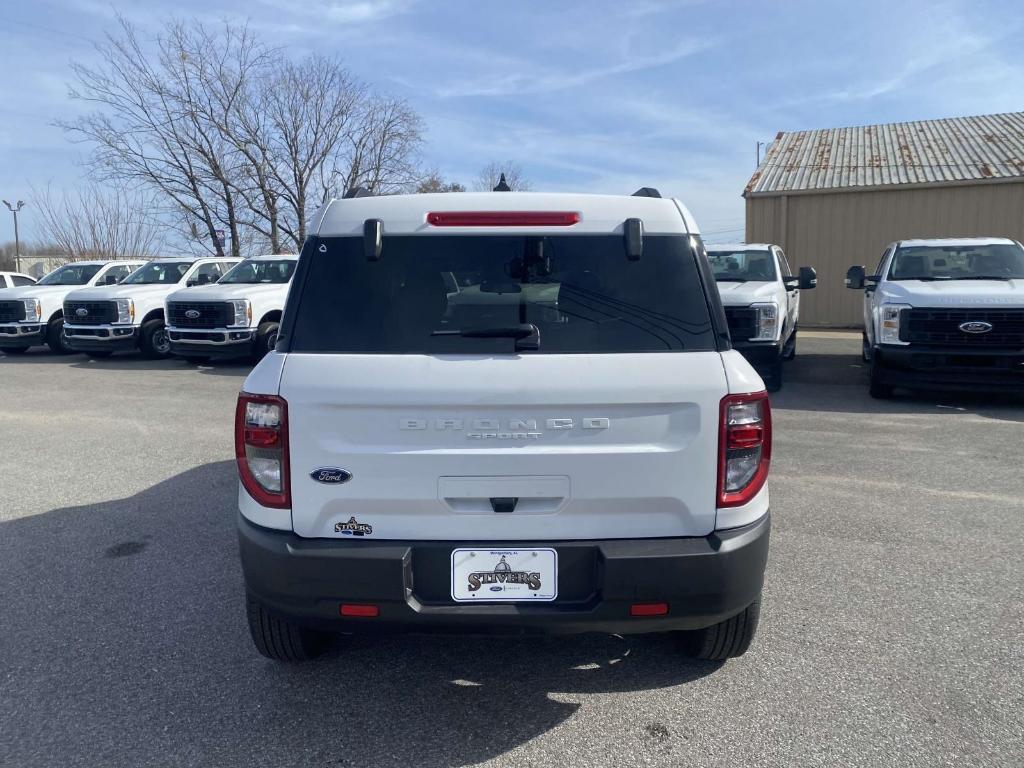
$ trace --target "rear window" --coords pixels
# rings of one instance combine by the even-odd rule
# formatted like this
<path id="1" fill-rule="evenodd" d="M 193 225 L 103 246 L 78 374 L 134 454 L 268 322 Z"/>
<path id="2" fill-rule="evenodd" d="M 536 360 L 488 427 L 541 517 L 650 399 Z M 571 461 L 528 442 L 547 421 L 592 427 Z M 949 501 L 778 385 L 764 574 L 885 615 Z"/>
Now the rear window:
<path id="1" fill-rule="evenodd" d="M 515 354 L 660 352 L 715 350 L 716 343 L 690 240 L 682 236 L 645 236 L 643 256 L 635 262 L 627 259 L 621 236 L 385 236 L 381 260 L 372 263 L 365 258 L 362 238 L 311 240 L 302 256 L 308 269 L 293 321 L 290 348 L 292 352 L 422 354 Z"/>

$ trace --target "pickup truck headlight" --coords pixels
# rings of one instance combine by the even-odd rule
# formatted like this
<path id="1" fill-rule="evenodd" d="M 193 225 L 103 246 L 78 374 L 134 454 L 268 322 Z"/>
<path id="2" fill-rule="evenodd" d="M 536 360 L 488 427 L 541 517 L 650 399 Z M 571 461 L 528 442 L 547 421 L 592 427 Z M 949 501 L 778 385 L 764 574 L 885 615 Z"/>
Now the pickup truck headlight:
<path id="1" fill-rule="evenodd" d="M 23 299 L 25 314 L 25 322 L 40 322 L 41 318 L 41 304 L 39 299 L 35 298 Z"/>
<path id="2" fill-rule="evenodd" d="M 779 337 L 779 309 L 776 303 L 753 304 L 752 307 L 757 312 L 756 323 L 756 335 L 750 340 L 755 341 L 776 341 Z"/>
<path id="3" fill-rule="evenodd" d="M 234 318 L 231 326 L 248 326 L 251 324 L 252 316 L 251 306 L 248 300 L 244 299 L 230 301 L 234 309 Z"/>
<path id="4" fill-rule="evenodd" d="M 908 304 L 882 304 L 879 311 L 878 342 L 884 344 L 900 344 L 904 345 L 908 343 L 900 340 L 901 311 L 912 309 Z"/>
<path id="5" fill-rule="evenodd" d="M 121 298 L 116 300 L 117 312 L 117 316 L 116 324 L 129 324 L 133 323 L 135 315 L 134 300 Z"/>

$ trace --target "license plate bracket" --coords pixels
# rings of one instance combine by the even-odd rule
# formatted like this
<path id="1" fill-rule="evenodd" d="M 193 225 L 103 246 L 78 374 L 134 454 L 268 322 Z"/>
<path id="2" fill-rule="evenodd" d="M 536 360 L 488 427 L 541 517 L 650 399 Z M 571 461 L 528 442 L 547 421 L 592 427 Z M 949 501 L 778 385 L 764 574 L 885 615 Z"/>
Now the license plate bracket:
<path id="1" fill-rule="evenodd" d="M 551 548 L 523 548 L 491 549 L 462 548 L 451 551 L 451 598 L 457 602 L 551 602 L 558 597 L 558 552 Z"/>

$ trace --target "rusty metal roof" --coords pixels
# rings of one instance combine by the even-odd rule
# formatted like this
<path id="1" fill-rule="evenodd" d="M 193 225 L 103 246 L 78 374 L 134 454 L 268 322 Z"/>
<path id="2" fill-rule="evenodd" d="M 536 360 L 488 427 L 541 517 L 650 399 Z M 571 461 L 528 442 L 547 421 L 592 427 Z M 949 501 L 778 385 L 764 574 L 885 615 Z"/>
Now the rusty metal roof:
<path id="1" fill-rule="evenodd" d="M 943 184 L 978 180 L 1024 178 L 1024 112 L 795 132 L 780 132 L 769 148 L 763 161 L 746 186 L 744 196 L 771 195 L 794 191 L 832 190 L 906 184 Z"/>

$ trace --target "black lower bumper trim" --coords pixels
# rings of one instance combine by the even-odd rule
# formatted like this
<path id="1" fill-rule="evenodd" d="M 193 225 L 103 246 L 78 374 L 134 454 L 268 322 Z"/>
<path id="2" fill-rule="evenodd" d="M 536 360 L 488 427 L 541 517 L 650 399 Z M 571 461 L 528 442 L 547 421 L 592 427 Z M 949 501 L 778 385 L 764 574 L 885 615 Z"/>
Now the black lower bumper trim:
<path id="1" fill-rule="evenodd" d="M 238 516 L 241 559 L 248 592 L 271 611 L 300 624 L 344 631 L 372 631 L 389 630 L 494 633 L 548 632 L 569 634 L 591 631 L 625 634 L 699 628 L 715 624 L 740 612 L 759 597 L 768 554 L 770 515 L 752 524 L 705 537 L 561 542 L 514 542 L 517 548 L 551 546 L 559 552 L 559 599 L 552 603 L 456 604 L 447 593 L 452 549 L 508 547 L 510 542 L 466 542 L 362 541 L 302 538 L 292 533 L 261 528 Z M 340 603 L 370 603 L 380 608 L 377 618 L 340 618 Z M 640 602 L 668 602 L 669 613 L 661 617 L 631 618 L 630 605 Z"/>
<path id="2" fill-rule="evenodd" d="M 778 342 L 755 342 L 733 341 L 733 348 L 742 354 L 747 361 L 754 367 L 771 365 L 780 359 L 782 352 L 782 345 Z"/>
<path id="3" fill-rule="evenodd" d="M 240 340 L 240 341 L 221 344 L 212 344 L 194 343 L 170 340 L 170 350 L 172 355 L 183 357 L 235 358 L 251 355 L 254 342 L 250 339 Z"/>
<path id="4" fill-rule="evenodd" d="M 69 348 L 77 352 L 108 351 L 130 351 L 138 348 L 138 330 L 133 328 L 131 334 L 113 335 L 113 330 L 103 329 L 112 335 L 102 336 L 72 335 L 65 334 L 65 340 Z"/>
<path id="5" fill-rule="evenodd" d="M 33 333 L 14 333 L 0 332 L 0 349 L 5 348 L 20 348 L 28 346 L 33 346 L 45 344 L 47 327 L 44 324 L 39 330 Z"/>
<path id="6" fill-rule="evenodd" d="M 1018 350 L 912 346 L 903 348 L 878 347 L 874 351 L 874 363 L 877 367 L 876 377 L 884 384 L 895 387 L 941 390 L 965 390 L 980 389 L 994 391 L 1024 392 L 1024 349 Z"/>

